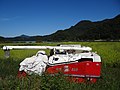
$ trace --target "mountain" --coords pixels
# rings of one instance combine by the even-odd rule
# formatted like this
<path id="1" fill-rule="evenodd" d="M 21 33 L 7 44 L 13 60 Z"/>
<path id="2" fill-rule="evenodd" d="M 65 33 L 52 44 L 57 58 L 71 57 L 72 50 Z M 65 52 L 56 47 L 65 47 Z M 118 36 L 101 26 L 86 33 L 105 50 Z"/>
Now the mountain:
<path id="1" fill-rule="evenodd" d="M 120 15 L 117 15 L 117 16 L 111 19 L 106 19 L 101 21 L 93 22 L 88 20 L 84 20 L 79 22 L 75 25 L 70 27 L 70 28 L 63 30 L 59 30 L 56 32 L 52 34 L 43 36 L 28 36 L 23 34 L 23 35 L 12 38 L 8 38 L 0 37 L 0 42 L 5 41 L 33 41 L 41 42 L 42 41 L 87 41 L 100 40 L 104 40 L 108 41 L 113 40 L 120 40 Z"/>
<path id="2" fill-rule="evenodd" d="M 50 41 L 77 41 L 92 40 L 118 40 L 120 39 L 120 15 L 119 15 L 114 18 L 110 19 L 106 19 L 102 21 L 92 22 L 88 20 L 81 21 L 76 24 L 76 25 L 64 30 L 59 30 L 56 32 L 50 35 L 45 36 L 44 35 L 43 40 Z"/>
<path id="3" fill-rule="evenodd" d="M 29 36 L 25 35 L 21 35 L 13 38 L 5 38 L 6 43 L 7 42 L 16 41 L 14 42 L 21 41 L 32 41 L 41 42 L 42 38 L 41 40 L 42 36 Z"/>
<path id="4" fill-rule="evenodd" d="M 22 34 L 22 35 L 15 37 L 18 38 L 29 38 L 30 36 Z"/>
<path id="5" fill-rule="evenodd" d="M 4 42 L 5 38 L 1 36 L 0 37 L 0 42 Z"/>

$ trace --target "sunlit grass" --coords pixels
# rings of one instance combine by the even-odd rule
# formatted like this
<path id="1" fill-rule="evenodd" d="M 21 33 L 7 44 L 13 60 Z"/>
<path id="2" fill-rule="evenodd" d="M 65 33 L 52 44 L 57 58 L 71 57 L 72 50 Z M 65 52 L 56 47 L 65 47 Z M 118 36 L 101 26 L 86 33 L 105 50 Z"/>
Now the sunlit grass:
<path id="1" fill-rule="evenodd" d="M 18 71 L 19 65 L 20 62 L 27 57 L 29 57 L 33 55 L 35 55 L 38 50 L 11 50 L 10 53 L 10 58 L 6 59 L 5 59 L 3 50 L 0 50 L 0 90 L 69 90 L 67 89 L 72 90 L 120 90 L 120 42 L 58 42 L 56 43 L 46 43 L 28 44 L 22 44 L 24 43 L 16 44 L 0 44 L 0 48 L 1 47 L 5 45 L 49 45 L 66 44 L 80 44 L 85 46 L 89 46 L 93 48 L 93 51 L 97 51 L 97 53 L 101 56 L 102 60 L 102 70 L 101 77 L 102 78 L 98 79 L 97 83 L 93 84 L 88 84 L 84 83 L 80 84 L 68 82 L 63 75 L 55 77 L 47 75 L 40 76 L 36 75 L 27 76 L 26 78 L 18 79 L 16 76 Z M 49 54 L 49 50 L 46 50 L 46 53 Z"/>

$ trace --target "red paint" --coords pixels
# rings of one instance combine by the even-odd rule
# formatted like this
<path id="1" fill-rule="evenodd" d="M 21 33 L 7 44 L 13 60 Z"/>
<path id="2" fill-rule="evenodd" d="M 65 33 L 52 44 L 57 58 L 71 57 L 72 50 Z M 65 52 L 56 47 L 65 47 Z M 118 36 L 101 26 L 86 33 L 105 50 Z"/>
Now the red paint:
<path id="1" fill-rule="evenodd" d="M 17 77 L 20 78 L 28 76 L 26 75 L 28 74 L 24 71 L 18 71 Z"/>
<path id="2" fill-rule="evenodd" d="M 52 66 L 47 69 L 47 72 L 50 74 L 55 74 L 59 72 L 62 72 L 64 74 L 69 76 L 69 75 L 73 77 L 74 77 L 73 80 L 73 81 L 77 80 L 77 82 L 84 82 L 83 78 L 89 78 L 89 81 L 94 82 L 96 82 L 96 77 L 100 77 L 101 67 L 101 63 L 99 62 L 85 61 L 81 62 L 71 63 L 65 64 Z"/>
<path id="3" fill-rule="evenodd" d="M 101 68 L 101 64 L 100 62 L 84 61 L 83 62 L 79 62 L 64 64 L 59 65 L 51 66 L 47 68 L 46 72 L 50 74 L 55 74 L 61 72 L 66 75 L 68 76 L 72 76 L 71 77 L 67 77 L 68 80 L 74 82 L 79 83 L 89 81 L 93 83 L 95 83 L 97 79 L 96 78 L 96 77 L 100 77 Z M 21 78 L 22 77 L 26 77 L 27 75 L 27 73 L 23 71 L 18 71 L 18 73 L 17 77 Z"/>

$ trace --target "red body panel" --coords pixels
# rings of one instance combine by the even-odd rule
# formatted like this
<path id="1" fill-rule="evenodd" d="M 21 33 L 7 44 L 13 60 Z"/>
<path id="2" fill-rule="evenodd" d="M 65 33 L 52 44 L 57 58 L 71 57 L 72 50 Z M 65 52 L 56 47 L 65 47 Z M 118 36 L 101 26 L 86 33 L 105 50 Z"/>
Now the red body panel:
<path id="1" fill-rule="evenodd" d="M 92 83 L 95 83 L 97 79 L 95 78 L 100 77 L 101 67 L 101 62 L 100 62 L 84 61 L 82 62 L 75 62 L 64 64 L 51 66 L 47 68 L 46 72 L 50 74 L 56 74 L 60 72 L 62 72 L 64 75 L 71 76 L 73 77 L 67 77 L 68 80 L 72 82 L 76 82 L 79 83 L 89 81 Z M 20 78 L 22 77 L 26 77 L 27 73 L 26 75 L 26 72 L 22 71 L 19 71 L 17 76 Z"/>
<path id="2" fill-rule="evenodd" d="M 84 61 L 82 62 L 78 62 L 65 64 L 52 66 L 48 68 L 47 67 L 47 72 L 50 74 L 55 74 L 59 72 L 61 72 L 66 75 L 70 76 L 81 77 L 100 77 L 101 68 L 101 64 L 102 63 L 98 62 Z"/>

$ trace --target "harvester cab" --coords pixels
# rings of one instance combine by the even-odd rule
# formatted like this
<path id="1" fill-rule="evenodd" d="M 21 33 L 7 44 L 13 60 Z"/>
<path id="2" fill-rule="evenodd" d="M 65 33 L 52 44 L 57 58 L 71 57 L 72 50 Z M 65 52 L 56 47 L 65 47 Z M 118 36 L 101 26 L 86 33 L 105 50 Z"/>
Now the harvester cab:
<path id="1" fill-rule="evenodd" d="M 61 72 L 66 76 L 72 78 L 73 81 L 79 82 L 83 82 L 87 80 L 91 81 L 92 82 L 96 82 L 97 78 L 101 77 L 100 76 L 101 70 L 101 57 L 97 54 L 93 52 L 92 53 L 92 48 L 78 45 L 61 45 L 57 46 L 4 46 L 3 49 L 6 53 L 5 54 L 7 58 L 10 54 L 9 51 L 12 49 L 40 49 L 43 51 L 38 51 L 37 54 L 31 57 L 25 59 L 20 63 L 19 74 L 19 76 L 21 76 L 20 74 L 25 74 L 26 73 L 30 75 L 30 74 L 35 73 L 41 75 L 42 75 L 43 72 L 46 72 L 50 74 L 51 75 L 55 75 L 57 73 Z M 50 54 L 48 57 L 45 52 L 45 51 L 42 50 L 45 49 L 50 49 Z M 24 70 L 24 73 L 23 72 Z M 20 73 L 21 72 L 23 73 Z"/>

